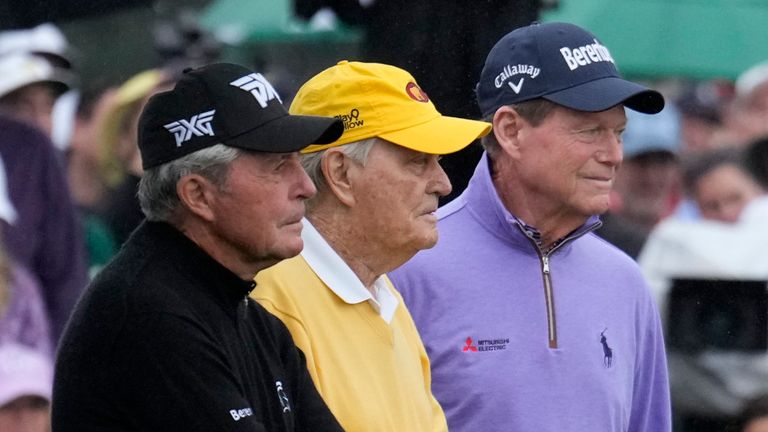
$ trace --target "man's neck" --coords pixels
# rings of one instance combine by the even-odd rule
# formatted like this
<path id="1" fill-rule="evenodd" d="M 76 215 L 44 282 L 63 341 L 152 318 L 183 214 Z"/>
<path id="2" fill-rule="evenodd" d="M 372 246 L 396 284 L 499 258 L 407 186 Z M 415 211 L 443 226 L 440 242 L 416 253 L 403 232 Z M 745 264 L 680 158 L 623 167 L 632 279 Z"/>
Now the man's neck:
<path id="1" fill-rule="evenodd" d="M 364 233 L 358 232 L 357 228 L 352 222 L 340 220 L 344 217 L 336 213 L 313 212 L 307 215 L 308 219 L 329 245 L 349 267 L 367 289 L 374 295 L 373 283 L 385 272 L 375 266 L 376 260 L 376 252 L 375 245 L 365 243 Z"/>
<path id="2" fill-rule="evenodd" d="M 277 263 L 277 259 L 264 259 L 257 261 L 250 261 L 245 259 L 238 251 L 231 247 L 228 243 L 217 237 L 208 229 L 200 223 L 192 222 L 187 222 L 175 227 L 180 231 L 216 261 L 245 281 L 253 279 L 258 272 Z"/>
<path id="3" fill-rule="evenodd" d="M 587 220 L 584 216 L 562 211 L 562 206 L 557 204 L 553 205 L 540 197 L 538 193 L 530 193 L 517 186 L 518 182 L 508 176 L 500 175 L 495 172 L 492 176 L 493 183 L 500 200 L 507 210 L 521 220 L 527 225 L 536 229 L 540 235 L 540 248 L 544 251 L 551 249 L 555 243 L 584 224 Z"/>

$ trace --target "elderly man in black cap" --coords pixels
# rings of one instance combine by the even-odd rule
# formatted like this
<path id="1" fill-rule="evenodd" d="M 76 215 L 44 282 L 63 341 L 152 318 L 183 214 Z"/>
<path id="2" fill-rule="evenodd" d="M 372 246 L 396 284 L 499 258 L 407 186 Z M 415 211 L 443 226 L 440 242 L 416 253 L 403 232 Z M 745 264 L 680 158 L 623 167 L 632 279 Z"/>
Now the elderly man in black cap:
<path id="1" fill-rule="evenodd" d="M 58 353 L 54 385 L 53 428 L 59 431 L 119 430 L 170 431 L 333 431 L 341 429 L 313 386 L 303 358 L 283 324 L 247 297 L 257 272 L 302 251 L 301 235 L 304 201 L 317 190 L 299 164 L 298 151 L 312 143 L 328 143 L 338 139 L 344 126 L 333 118 L 288 115 L 276 91 L 262 75 L 236 65 L 216 64 L 187 72 L 172 90 L 151 97 L 139 120 L 139 144 L 145 173 L 139 187 L 139 199 L 147 219 L 134 233 L 117 256 L 88 287 L 68 325 Z"/>

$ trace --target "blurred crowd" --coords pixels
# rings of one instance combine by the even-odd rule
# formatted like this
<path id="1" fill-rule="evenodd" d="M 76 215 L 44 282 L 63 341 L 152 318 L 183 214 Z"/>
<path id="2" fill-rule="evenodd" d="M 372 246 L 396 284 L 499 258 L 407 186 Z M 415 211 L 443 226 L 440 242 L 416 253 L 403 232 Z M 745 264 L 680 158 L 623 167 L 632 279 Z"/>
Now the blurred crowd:
<path id="1" fill-rule="evenodd" d="M 736 339 L 749 332 L 740 341 L 716 343 L 704 340 L 695 345 L 669 346 L 673 405 L 680 430 L 723 430 L 743 413 L 742 422 L 768 416 L 768 346 L 765 282 L 768 278 L 768 253 L 763 245 L 768 233 L 764 220 L 768 213 L 768 60 L 743 72 L 737 80 L 671 81 L 651 83 L 671 101 L 660 115 L 650 116 L 627 110 L 628 123 L 624 138 L 624 161 L 616 179 L 613 204 L 598 234 L 638 260 L 659 303 L 666 328 L 688 324 L 690 332 L 704 332 L 705 321 L 716 321 L 710 333 Z M 70 312 L 84 286 L 114 254 L 143 217 L 134 193 L 142 172 L 136 141 L 136 124 L 142 106 L 151 95 L 170 86 L 184 67 L 211 62 L 219 55 L 216 44 L 192 27 L 169 34 L 157 48 L 163 52 L 163 63 L 119 83 L 94 87 L 80 83 L 70 44 L 56 25 L 44 24 L 32 28 L 0 32 L 0 218 L 2 222 L 0 261 L 0 431 L 12 431 L 15 424 L 26 424 L 28 430 L 46 430 L 54 349 Z M 740 289 L 749 300 L 764 305 L 752 315 L 737 307 L 731 315 L 717 312 L 741 301 L 737 293 L 727 296 L 711 310 L 700 307 L 710 300 L 685 291 L 682 280 L 700 280 L 707 288 L 724 281 L 763 281 L 762 293 Z M 694 297 L 701 310 L 691 312 L 692 323 L 681 320 L 687 309 L 671 301 Z M 448 173 L 466 170 L 463 166 L 447 166 Z"/>
<path id="2" fill-rule="evenodd" d="M 159 40 L 157 50 L 163 53 L 163 64 L 132 76 L 124 82 L 98 86 L 84 86 L 79 80 L 73 54 L 76 50 L 57 26 L 47 23 L 31 28 L 0 32 L 0 169 L 0 216 L 2 223 L 0 294 L 0 431 L 39 431 L 48 429 L 53 357 L 56 345 L 70 313 L 86 284 L 115 253 L 143 217 L 136 196 L 136 187 L 142 172 L 136 141 L 137 120 L 144 103 L 154 93 L 168 87 L 184 66 L 194 66 L 211 61 L 218 51 L 207 40 L 182 26 Z"/>

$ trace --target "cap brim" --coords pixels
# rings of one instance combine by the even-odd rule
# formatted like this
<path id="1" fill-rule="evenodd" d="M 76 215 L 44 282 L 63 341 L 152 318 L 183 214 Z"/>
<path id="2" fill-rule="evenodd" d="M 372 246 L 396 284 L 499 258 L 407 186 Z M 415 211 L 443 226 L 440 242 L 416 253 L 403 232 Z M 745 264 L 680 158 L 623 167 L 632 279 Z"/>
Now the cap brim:
<path id="1" fill-rule="evenodd" d="M 423 123 L 401 130 L 379 134 L 378 137 L 406 148 L 425 153 L 442 155 L 456 152 L 469 145 L 475 140 L 489 134 L 492 124 L 485 122 L 445 116 L 439 116 Z"/>
<path id="2" fill-rule="evenodd" d="M 15 343 L 10 343 L 0 347 L 0 382 L 4 383 L 0 389 L 0 406 L 4 405 L 19 397 L 26 396 L 37 396 L 50 401 L 52 396 L 53 366 L 50 359 L 41 353 Z"/>
<path id="3" fill-rule="evenodd" d="M 340 119 L 318 116 L 294 115 L 287 114 L 240 135 L 226 139 L 225 144 L 236 147 L 251 150 L 275 153 L 288 153 L 298 151 L 312 144 L 327 144 L 338 140 L 343 132 L 343 124 Z"/>
<path id="4" fill-rule="evenodd" d="M 647 88 L 641 85 L 616 77 L 605 77 L 563 90 L 541 96 L 560 105 L 580 111 L 595 112 L 603 111 L 620 104 L 639 112 L 647 114 L 656 114 L 664 108 L 664 98 L 659 92 Z"/>
<path id="5" fill-rule="evenodd" d="M 52 87 L 56 96 L 60 95 L 72 88 L 72 83 L 75 79 L 70 79 L 66 74 L 62 73 L 54 76 L 41 78 L 33 77 L 24 77 L 6 86 L 0 87 L 0 97 L 3 97 L 12 93 L 26 86 L 34 84 L 46 84 Z"/>

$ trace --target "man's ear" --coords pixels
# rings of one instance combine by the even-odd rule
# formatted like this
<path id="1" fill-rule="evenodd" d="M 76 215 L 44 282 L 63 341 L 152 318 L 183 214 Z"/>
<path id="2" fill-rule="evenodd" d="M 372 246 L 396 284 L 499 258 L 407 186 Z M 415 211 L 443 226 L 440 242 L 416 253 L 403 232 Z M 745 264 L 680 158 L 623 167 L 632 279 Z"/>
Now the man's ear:
<path id="1" fill-rule="evenodd" d="M 354 162 L 338 148 L 329 148 L 322 157 L 321 164 L 321 169 L 327 186 L 332 194 L 342 203 L 348 206 L 353 206 L 356 202 L 352 185 L 350 171 L 353 166 Z"/>
<path id="2" fill-rule="evenodd" d="M 492 132 L 495 136 L 500 146 L 504 152 L 515 158 L 519 157 L 520 132 L 521 128 L 525 121 L 514 109 L 508 106 L 501 106 L 495 113 L 492 121 L 493 127 Z"/>
<path id="3" fill-rule="evenodd" d="M 212 184 L 209 180 L 198 174 L 190 174 L 184 176 L 177 182 L 176 187 L 177 194 L 182 204 L 188 211 L 209 222 L 215 220 L 215 215 L 212 207 L 212 203 L 215 198 L 215 192 L 216 186 Z"/>

